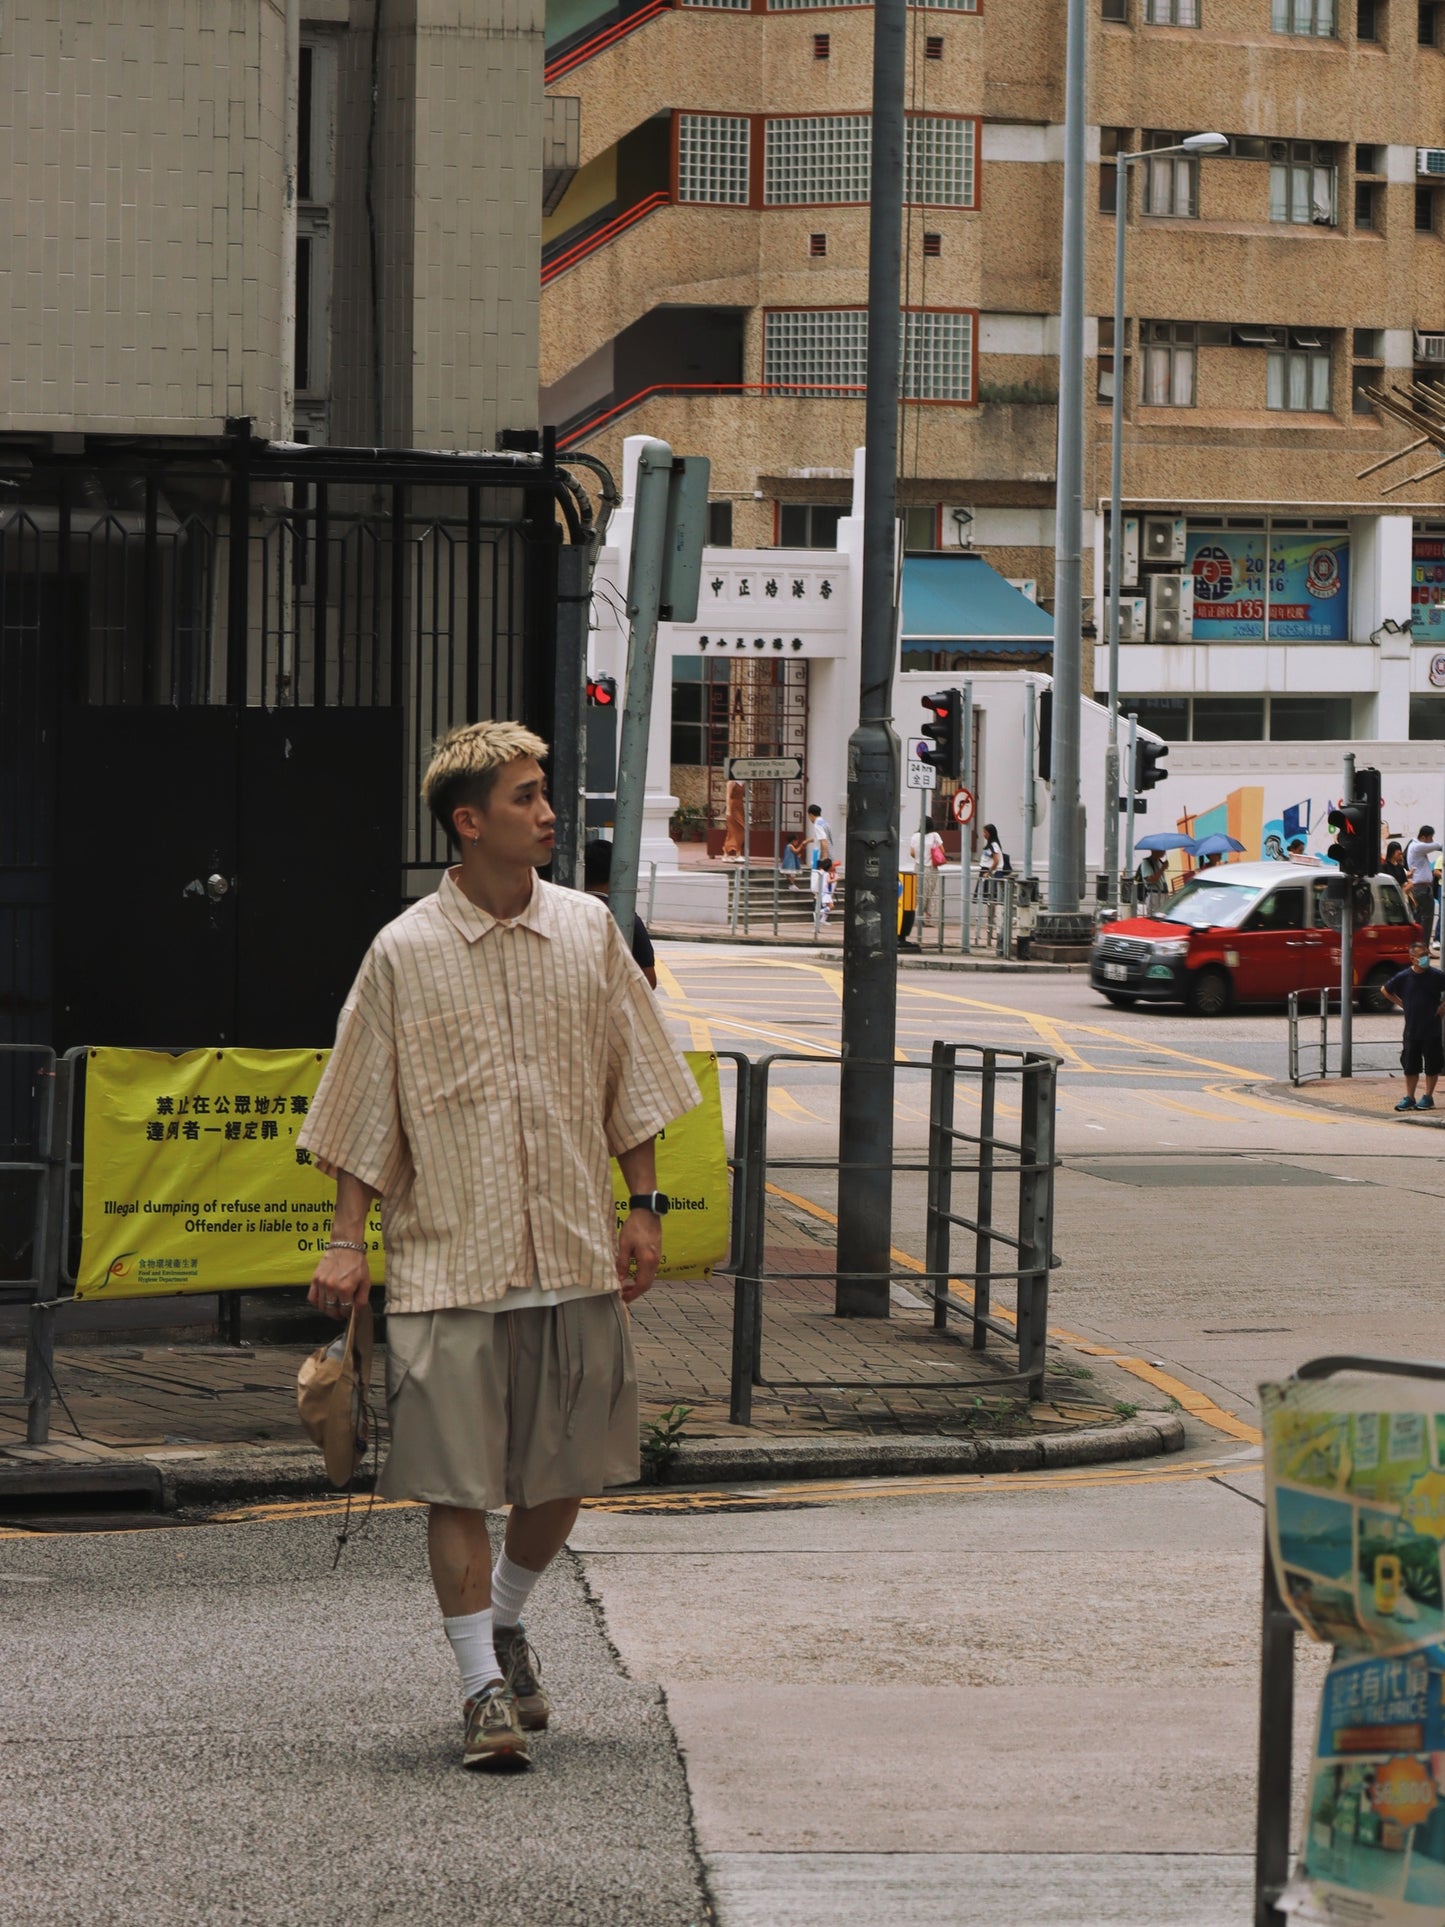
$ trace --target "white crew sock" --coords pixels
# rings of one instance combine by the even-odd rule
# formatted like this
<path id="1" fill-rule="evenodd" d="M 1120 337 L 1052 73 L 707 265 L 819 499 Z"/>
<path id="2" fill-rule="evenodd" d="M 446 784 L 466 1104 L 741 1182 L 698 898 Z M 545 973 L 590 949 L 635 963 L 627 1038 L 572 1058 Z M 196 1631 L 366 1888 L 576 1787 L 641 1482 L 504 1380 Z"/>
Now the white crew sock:
<path id="1" fill-rule="evenodd" d="M 471 1698 L 489 1684 L 502 1679 L 502 1670 L 497 1661 L 493 1643 L 493 1609 L 489 1607 L 475 1613 L 443 1618 L 443 1628 L 452 1647 L 461 1675 L 464 1697 Z"/>
<path id="2" fill-rule="evenodd" d="M 496 1625 L 513 1628 L 519 1625 L 528 1597 L 541 1574 L 522 1567 L 511 1561 L 503 1549 L 498 1557 L 491 1576 L 491 1593 Z"/>

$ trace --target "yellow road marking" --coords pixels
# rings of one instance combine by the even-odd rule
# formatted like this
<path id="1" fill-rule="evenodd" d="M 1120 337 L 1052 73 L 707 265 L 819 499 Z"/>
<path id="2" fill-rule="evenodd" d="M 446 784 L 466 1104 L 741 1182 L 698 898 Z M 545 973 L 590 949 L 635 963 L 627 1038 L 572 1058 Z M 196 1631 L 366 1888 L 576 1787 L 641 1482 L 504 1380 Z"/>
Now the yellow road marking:
<path id="1" fill-rule="evenodd" d="M 1163 1093 L 1158 1093 L 1141 1089 L 1134 1092 L 1135 1096 L 1147 1103 L 1155 1104 L 1182 1113 L 1214 1123 L 1223 1121 L 1219 1113 L 1209 1111 L 1187 1103 Z"/>
<path id="2" fill-rule="evenodd" d="M 804 1053 L 811 1056 L 836 1057 L 836 1051 L 819 1045 L 815 1040 L 795 1038 L 789 1034 L 738 1018 L 730 1017 L 717 1012 L 706 1012 L 699 1005 L 670 1003 L 666 1014 L 684 1016 L 705 1015 L 710 1024 L 748 1036 L 754 1036 Z"/>
<path id="3" fill-rule="evenodd" d="M 1292 1106 L 1266 1101 L 1255 1096 L 1226 1087 L 1210 1086 L 1205 1088 L 1207 1094 L 1231 1103 L 1273 1115 L 1282 1116 L 1294 1121 L 1312 1121 L 1312 1113 L 1307 1105 Z M 1347 1120 L 1330 1114 L 1328 1121 L 1334 1125 Z"/>
<path id="4" fill-rule="evenodd" d="M 769 1109 L 778 1116 L 788 1121 L 819 1122 L 827 1125 L 830 1121 L 805 1106 L 785 1090 L 773 1085 L 769 1090 L 768 1099 Z"/>
<path id="5" fill-rule="evenodd" d="M 667 1004 L 682 1007 L 687 1003 L 687 998 L 673 970 L 659 958 L 655 958 L 655 967 L 659 988 Z M 688 1020 L 692 1049 L 710 1051 L 714 1048 L 709 1021 L 705 1017 L 689 1015 Z"/>

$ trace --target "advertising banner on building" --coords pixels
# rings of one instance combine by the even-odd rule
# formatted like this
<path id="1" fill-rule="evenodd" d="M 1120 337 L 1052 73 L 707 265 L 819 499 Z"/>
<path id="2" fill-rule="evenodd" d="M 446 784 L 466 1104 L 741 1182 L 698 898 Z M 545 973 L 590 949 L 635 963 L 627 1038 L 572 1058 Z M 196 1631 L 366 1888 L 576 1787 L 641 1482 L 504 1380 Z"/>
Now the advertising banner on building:
<path id="1" fill-rule="evenodd" d="M 1412 593 L 1411 598 L 1412 634 L 1415 641 L 1445 642 L 1445 539 L 1415 537 L 1412 547 Z"/>
<path id="2" fill-rule="evenodd" d="M 1322 1694 L 1301 1859 L 1283 1906 L 1298 1922 L 1353 1922 L 1358 1927 L 1436 1927 L 1445 1915 L 1445 1719 L 1442 1709 L 1445 1657 L 1441 1553 L 1445 1538 L 1445 1416 L 1438 1388 L 1419 1381 L 1375 1378 L 1262 1386 L 1270 1551 L 1281 1596 L 1306 1632 L 1336 1648 Z"/>
<path id="3" fill-rule="evenodd" d="M 1303 641 L 1346 641 L 1349 636 L 1349 555 L 1347 535 L 1327 536 L 1300 531 L 1189 530 L 1186 551 L 1186 573 L 1191 577 L 1193 593 L 1193 638 L 1201 641 Z"/>
<path id="4" fill-rule="evenodd" d="M 295 1143 L 329 1056 L 329 1050 L 200 1050 L 177 1054 L 97 1048 L 87 1056 L 82 1181 L 82 1245 L 76 1296 L 118 1298 L 305 1284 L 329 1235 L 336 1189 Z M 702 1105 L 669 1127 L 658 1142 L 658 1183 L 675 1204 L 664 1224 L 664 1276 L 700 1276 L 726 1255 L 729 1235 L 728 1177 L 716 1056 L 706 1051 L 686 1054 L 702 1094 Z M 367 1231 L 372 1278 L 385 1281 L 379 1212 L 374 1208 Z M 625 1211 L 627 1187 L 614 1163 L 613 1188 Z"/>

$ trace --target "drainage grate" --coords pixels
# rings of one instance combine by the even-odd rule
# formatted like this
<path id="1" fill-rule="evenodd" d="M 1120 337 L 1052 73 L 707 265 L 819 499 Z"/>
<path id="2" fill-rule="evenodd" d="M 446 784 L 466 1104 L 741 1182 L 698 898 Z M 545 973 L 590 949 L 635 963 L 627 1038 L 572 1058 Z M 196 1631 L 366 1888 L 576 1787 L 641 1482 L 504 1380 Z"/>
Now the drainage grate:
<path id="1" fill-rule="evenodd" d="M 1357 1179 L 1343 1178 L 1311 1168 L 1262 1160 L 1225 1159 L 1193 1163 L 1179 1161 L 1083 1163 L 1070 1162 L 1068 1168 L 1099 1179 L 1146 1188 L 1219 1188 L 1314 1187 L 1361 1183 Z"/>

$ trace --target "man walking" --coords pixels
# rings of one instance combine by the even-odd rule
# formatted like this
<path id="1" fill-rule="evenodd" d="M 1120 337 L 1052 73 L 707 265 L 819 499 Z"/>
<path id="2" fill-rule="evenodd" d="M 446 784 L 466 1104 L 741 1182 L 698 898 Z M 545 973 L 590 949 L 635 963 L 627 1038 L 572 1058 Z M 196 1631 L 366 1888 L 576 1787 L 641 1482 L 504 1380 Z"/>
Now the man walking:
<path id="1" fill-rule="evenodd" d="M 1428 946 L 1432 938 L 1434 922 L 1434 874 L 1430 858 L 1440 851 L 1433 826 L 1421 826 L 1416 838 L 1409 842 L 1405 852 L 1405 862 L 1408 879 L 1408 894 L 1414 917 Z"/>
<path id="2" fill-rule="evenodd" d="M 1445 1047 L 1442 1043 L 1441 1019 L 1445 1012 L 1445 974 L 1430 965 L 1427 946 L 1421 941 L 1410 945 L 1411 967 L 1397 973 L 1382 987 L 1386 998 L 1404 1013 L 1404 1033 L 1401 1060 L 1405 1075 L 1406 1095 L 1395 1107 L 1397 1112 L 1435 1109 L 1434 1092 L 1445 1061 Z M 1417 1100 L 1416 1089 L 1422 1069 L 1425 1079 L 1425 1094 Z"/>
<path id="3" fill-rule="evenodd" d="M 341 1320 L 370 1293 L 364 1245 L 367 1209 L 380 1196 L 387 1263 L 387 1397 L 393 1445 L 378 1488 L 387 1497 L 427 1502 L 430 1569 L 464 1696 L 464 1766 L 525 1767 L 529 1733 L 546 1727 L 551 1709 L 521 1617 L 533 1585 L 567 1538 L 582 1497 L 638 1475 L 638 1400 L 626 1305 L 651 1287 L 660 1258 L 664 1197 L 656 1191 L 655 1134 L 699 1101 L 696 1085 L 666 1037 L 652 997 L 603 901 L 542 882 L 535 869 L 551 860 L 554 821 L 540 765 L 547 745 L 515 722 L 482 722 L 451 731 L 435 748 L 422 796 L 460 858 L 436 889 L 377 935 L 341 1013 L 337 1043 L 299 1141 L 338 1186 L 330 1244 L 313 1274 L 311 1301 Z M 629 1215 L 615 1241 L 608 1154 L 618 1158 L 631 1194 Z M 485 1514 L 510 1503 L 503 1551 L 492 1568 Z"/>

